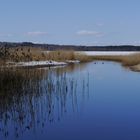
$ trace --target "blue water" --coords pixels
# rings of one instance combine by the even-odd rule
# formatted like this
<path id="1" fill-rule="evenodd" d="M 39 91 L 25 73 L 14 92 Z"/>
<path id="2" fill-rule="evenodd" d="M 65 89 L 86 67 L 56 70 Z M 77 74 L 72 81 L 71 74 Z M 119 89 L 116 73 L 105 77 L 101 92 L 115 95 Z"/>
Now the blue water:
<path id="1" fill-rule="evenodd" d="M 98 62 L 96 63 L 93 62 L 89 63 L 70 66 L 61 68 L 41 69 L 24 70 L 25 75 L 18 78 L 18 82 L 21 77 L 21 81 L 18 86 L 4 85 L 8 88 L 3 91 L 6 95 L 5 99 L 1 94 L 0 109 L 0 140 L 13 140 L 17 139 L 22 140 L 59 140 L 110 140 L 140 140 L 140 88 L 139 84 L 140 78 L 140 73 L 134 72 L 122 67 L 120 64 L 111 62 Z M 15 84 L 13 80 L 13 84 Z"/>

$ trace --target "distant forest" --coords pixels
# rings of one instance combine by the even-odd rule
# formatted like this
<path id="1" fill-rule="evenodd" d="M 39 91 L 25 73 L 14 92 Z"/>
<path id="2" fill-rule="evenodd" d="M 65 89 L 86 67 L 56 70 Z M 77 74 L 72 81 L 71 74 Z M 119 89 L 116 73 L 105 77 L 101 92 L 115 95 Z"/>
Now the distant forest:
<path id="1" fill-rule="evenodd" d="M 83 51 L 140 51 L 140 46 L 126 45 L 110 46 L 86 46 L 70 45 L 64 45 L 48 44 L 37 44 L 29 42 L 16 43 L 6 42 L 0 42 L 0 48 L 4 48 L 19 47 L 34 47 L 41 48 L 45 50 L 51 51 L 56 50 L 68 50 Z"/>

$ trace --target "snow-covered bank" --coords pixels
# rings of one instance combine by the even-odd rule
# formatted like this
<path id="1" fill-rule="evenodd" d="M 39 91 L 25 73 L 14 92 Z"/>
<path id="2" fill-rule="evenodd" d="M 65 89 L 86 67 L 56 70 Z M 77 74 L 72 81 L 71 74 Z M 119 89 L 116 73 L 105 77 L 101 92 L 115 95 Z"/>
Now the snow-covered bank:
<path id="1" fill-rule="evenodd" d="M 44 67 L 59 66 L 64 66 L 68 64 L 68 63 L 63 62 L 49 61 L 30 61 L 28 62 L 7 62 L 7 65 L 4 67 Z"/>
<path id="2" fill-rule="evenodd" d="M 121 55 L 130 55 L 131 54 L 140 53 L 140 52 L 136 51 L 80 51 L 82 52 L 79 51 L 78 53 L 83 53 L 89 56 L 101 56 L 101 55 L 105 56 L 109 55 L 110 56 L 115 56 L 118 55 L 116 56 Z"/>
<path id="3" fill-rule="evenodd" d="M 78 63 L 81 61 L 75 60 L 67 60 L 66 62 L 62 62 L 52 61 L 36 61 L 22 62 L 7 62 L 6 68 L 7 67 L 44 67 L 59 66 L 64 66 L 70 64 Z"/>
<path id="4" fill-rule="evenodd" d="M 24 66 L 27 67 L 25 66 L 29 67 L 42 66 L 58 66 L 67 65 L 67 63 L 63 62 L 49 61 L 31 61 L 27 62 L 21 62 L 14 64 L 17 66 Z"/>
<path id="5" fill-rule="evenodd" d="M 66 60 L 67 63 L 73 64 L 80 63 L 80 61 L 78 60 Z"/>

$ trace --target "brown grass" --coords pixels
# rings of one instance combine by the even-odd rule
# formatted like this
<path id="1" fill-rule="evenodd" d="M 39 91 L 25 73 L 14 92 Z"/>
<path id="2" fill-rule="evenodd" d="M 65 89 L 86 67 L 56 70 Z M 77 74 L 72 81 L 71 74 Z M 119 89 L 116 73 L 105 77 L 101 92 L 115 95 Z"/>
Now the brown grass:
<path id="1" fill-rule="evenodd" d="M 136 54 L 123 56 L 88 56 L 83 53 L 79 53 L 72 50 L 64 51 L 65 50 L 51 51 L 46 52 L 42 50 L 44 49 L 39 48 L 29 47 L 17 47 L 15 48 L 11 48 L 7 49 L 7 52 L 5 58 L 4 56 L 0 57 L 0 65 L 4 65 L 7 61 L 15 62 L 28 61 L 35 61 L 48 60 L 61 61 L 74 60 L 78 60 L 81 62 L 87 62 L 96 60 L 100 60 L 113 61 L 120 62 L 125 66 L 133 66 L 139 64 L 140 64 L 140 54 Z"/>
<path id="2" fill-rule="evenodd" d="M 140 54 L 132 54 L 134 55 L 129 55 L 124 57 L 122 60 L 123 65 L 128 66 L 132 66 L 140 64 Z"/>
<path id="3" fill-rule="evenodd" d="M 78 60 L 82 62 L 88 62 L 93 61 L 93 58 L 92 57 L 87 55 L 83 53 L 75 53 L 75 57 L 77 61 Z"/>
<path id="4" fill-rule="evenodd" d="M 47 59 L 59 61 L 74 60 L 79 60 L 81 62 L 87 62 L 92 60 L 91 57 L 81 53 L 75 53 L 77 52 L 70 50 L 72 51 L 57 50 L 59 51 L 51 51 L 47 53 Z"/>
<path id="5" fill-rule="evenodd" d="M 69 60 L 75 60 L 75 55 L 74 51 L 67 51 L 59 50 L 57 51 L 51 51 L 46 53 L 47 59 L 50 60 L 64 61 Z"/>
<path id="6" fill-rule="evenodd" d="M 100 60 L 113 61 L 120 62 L 123 64 L 121 65 L 128 66 L 133 66 L 139 64 L 140 64 L 140 54 L 132 54 L 134 55 L 129 55 L 121 56 L 123 55 L 117 56 L 93 56 L 92 59 L 95 60 Z"/>
<path id="7" fill-rule="evenodd" d="M 90 56 L 86 56 L 85 54 L 80 53 L 76 53 L 76 52 L 72 50 L 64 51 L 65 50 L 52 51 L 44 52 L 41 48 L 25 47 L 17 47 L 15 48 L 9 48 L 7 51 L 7 55 L 3 57 L 0 58 L 0 64 L 3 64 L 3 62 L 11 61 L 11 62 L 34 61 L 48 60 L 61 61 L 74 60 L 78 60 L 82 62 L 92 61 L 90 60 L 92 60 Z"/>
<path id="8" fill-rule="evenodd" d="M 16 62 L 23 61 L 30 61 L 35 60 L 37 61 L 45 59 L 44 57 L 45 57 L 43 53 L 42 55 L 42 49 L 38 48 L 28 47 L 21 48 L 23 47 L 19 47 L 17 48 L 11 48 L 9 49 L 10 57 L 11 61 L 18 61 Z"/>

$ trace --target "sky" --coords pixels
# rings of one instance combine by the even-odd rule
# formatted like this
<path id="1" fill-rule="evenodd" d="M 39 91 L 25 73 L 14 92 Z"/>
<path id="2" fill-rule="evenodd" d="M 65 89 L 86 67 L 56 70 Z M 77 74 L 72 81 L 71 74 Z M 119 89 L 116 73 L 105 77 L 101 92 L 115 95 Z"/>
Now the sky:
<path id="1" fill-rule="evenodd" d="M 124 45 L 128 44 L 133 45 L 140 45 L 140 0 L 0 0 L 0 41 L 17 42 L 29 42 L 40 43 L 57 44 L 80 45 Z"/>

